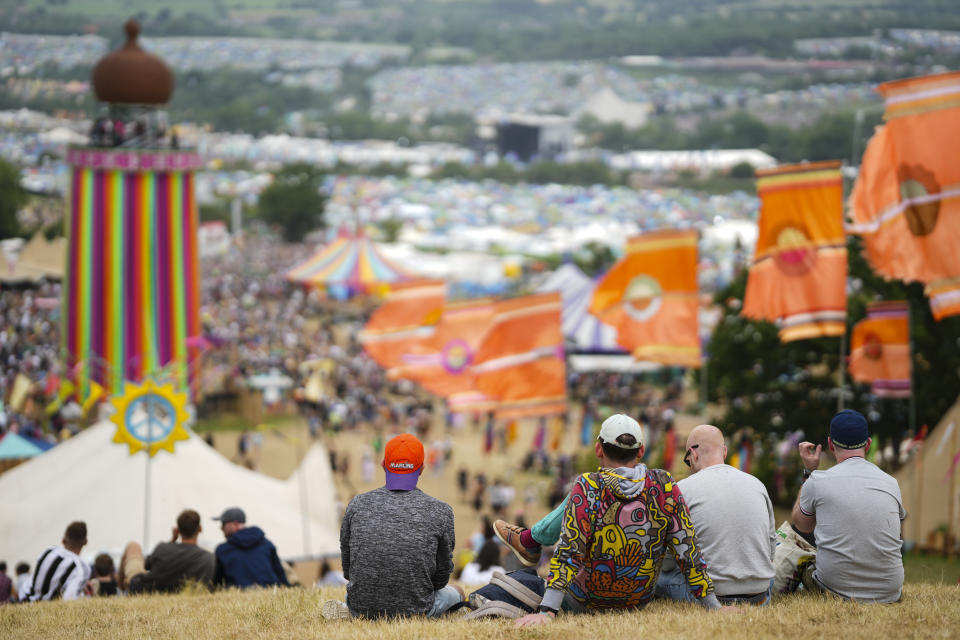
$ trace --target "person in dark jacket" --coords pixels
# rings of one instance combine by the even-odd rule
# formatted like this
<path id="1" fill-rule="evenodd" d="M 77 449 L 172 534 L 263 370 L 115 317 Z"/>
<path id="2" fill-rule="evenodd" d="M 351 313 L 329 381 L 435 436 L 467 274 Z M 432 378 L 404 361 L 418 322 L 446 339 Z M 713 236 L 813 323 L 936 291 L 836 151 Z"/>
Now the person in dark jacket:
<path id="1" fill-rule="evenodd" d="M 266 538 L 264 533 L 258 526 L 245 527 L 246 516 L 242 509 L 234 507 L 225 510 L 221 516 L 213 519 L 220 521 L 226 540 L 215 549 L 215 561 L 214 584 L 229 587 L 234 586 L 244 588 L 255 586 L 289 585 L 283 566 L 277 554 L 275 546 Z"/>

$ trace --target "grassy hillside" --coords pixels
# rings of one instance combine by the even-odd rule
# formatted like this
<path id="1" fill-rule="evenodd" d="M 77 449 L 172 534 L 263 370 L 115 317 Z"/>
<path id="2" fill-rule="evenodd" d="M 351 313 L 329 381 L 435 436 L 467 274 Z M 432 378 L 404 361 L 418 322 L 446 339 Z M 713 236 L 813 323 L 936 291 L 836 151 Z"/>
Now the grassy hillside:
<path id="1" fill-rule="evenodd" d="M 796 637 L 853 640 L 875 640 L 882 637 L 907 637 L 919 639 L 953 638 L 960 627 L 959 586 L 907 585 L 901 604 L 868 606 L 838 601 L 828 597 L 801 595 L 781 598 L 767 608 L 744 608 L 741 615 L 711 614 L 694 605 L 657 602 L 638 613 L 610 613 L 599 616 L 561 616 L 552 625 L 529 631 L 515 630 L 507 619 L 470 622 L 451 617 L 435 621 L 420 619 L 396 621 L 325 621 L 319 607 L 326 598 L 343 598 L 343 589 L 295 589 L 170 596 L 148 596 L 0 607 L 0 637 L 7 639 L 35 638 L 74 640 L 107 638 L 234 638 L 255 639 L 310 638 L 370 640 L 397 636 L 409 640 L 468 640 L 509 637 L 558 639 L 660 637 L 682 637 L 686 640 L 722 640 L 791 638 Z"/>

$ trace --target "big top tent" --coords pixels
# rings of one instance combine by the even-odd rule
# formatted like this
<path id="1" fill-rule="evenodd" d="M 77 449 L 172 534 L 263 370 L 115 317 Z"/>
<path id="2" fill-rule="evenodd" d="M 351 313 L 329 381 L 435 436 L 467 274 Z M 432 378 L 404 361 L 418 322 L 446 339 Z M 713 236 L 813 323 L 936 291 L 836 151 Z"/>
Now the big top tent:
<path id="1" fill-rule="evenodd" d="M 575 265 L 567 263 L 558 268 L 538 289 L 539 292 L 560 292 L 563 300 L 562 323 L 564 335 L 573 342 L 574 350 L 595 353 L 624 353 L 617 343 L 617 332 L 615 328 L 602 322 L 588 310 L 596 283 L 586 275 Z"/>
<path id="2" fill-rule="evenodd" d="M 286 277 L 290 281 L 317 288 L 325 288 L 332 292 L 342 291 L 351 294 L 371 291 L 378 285 L 413 278 L 415 274 L 393 262 L 383 254 L 379 246 L 369 238 L 363 235 L 342 234 L 306 261 L 288 271 Z"/>

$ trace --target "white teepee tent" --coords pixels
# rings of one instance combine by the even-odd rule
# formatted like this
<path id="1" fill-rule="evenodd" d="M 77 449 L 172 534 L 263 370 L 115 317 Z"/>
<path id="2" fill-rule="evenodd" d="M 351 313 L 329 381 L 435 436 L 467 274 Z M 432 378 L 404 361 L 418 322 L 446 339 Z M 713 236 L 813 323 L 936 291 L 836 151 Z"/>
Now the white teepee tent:
<path id="1" fill-rule="evenodd" d="M 77 519 L 87 522 L 89 544 L 84 550 L 84 557 L 104 551 L 118 555 L 129 540 L 144 543 L 144 503 L 147 457 L 143 452 L 130 456 L 127 446 L 112 443 L 115 426 L 105 420 L 41 455 L 0 476 L 0 557 L 9 562 L 34 562 L 44 547 L 60 542 L 67 524 Z M 327 453 L 321 444 L 315 444 L 292 477 L 284 482 L 233 464 L 193 434 L 188 441 L 177 442 L 175 455 L 161 450 L 150 462 L 151 493 L 147 544 L 151 550 L 158 542 L 168 540 L 178 514 L 187 507 L 199 511 L 204 529 L 199 544 L 211 550 L 223 540 L 212 517 L 235 505 L 245 510 L 248 524 L 260 526 L 277 548 L 282 559 L 295 560 L 339 553 L 339 518 Z"/>

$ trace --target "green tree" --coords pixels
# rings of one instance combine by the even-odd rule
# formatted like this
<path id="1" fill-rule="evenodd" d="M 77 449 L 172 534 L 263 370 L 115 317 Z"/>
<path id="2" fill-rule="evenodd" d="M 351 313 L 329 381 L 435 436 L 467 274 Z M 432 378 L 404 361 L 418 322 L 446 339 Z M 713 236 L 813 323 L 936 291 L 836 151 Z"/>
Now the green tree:
<path id="1" fill-rule="evenodd" d="M 301 241 L 308 232 L 323 226 L 324 222 L 323 214 L 327 198 L 320 191 L 322 184 L 322 174 L 312 165 L 298 164 L 285 167 L 275 175 L 273 183 L 262 192 L 259 203 L 259 217 L 268 224 L 280 228 L 283 238 L 289 242 Z"/>
<path id="2" fill-rule="evenodd" d="M 750 162 L 741 162 L 730 168 L 729 176 L 733 178 L 753 178 L 755 174 L 755 168 Z"/>
<path id="3" fill-rule="evenodd" d="M 745 426 L 762 433 L 782 433 L 802 429 L 810 440 L 825 442 L 830 418 L 837 409 L 838 390 L 839 338 L 826 338 L 780 343 L 775 325 L 749 320 L 740 315 L 747 277 L 745 271 L 726 288 L 717 294 L 716 301 L 723 307 L 723 316 L 712 335 L 707 366 L 710 400 L 724 406 L 723 424 L 728 433 Z M 915 397 L 917 425 L 935 425 L 960 394 L 960 316 L 935 322 L 921 284 L 885 280 L 873 272 L 862 255 L 860 238 L 852 237 L 848 240 L 850 293 L 848 297 L 848 331 L 865 316 L 867 302 L 880 299 L 910 301 Z M 878 399 L 870 393 L 869 385 L 853 383 L 846 377 L 845 407 L 856 409 L 868 416 L 872 433 L 885 441 L 899 442 L 906 434 L 909 422 L 909 405 L 907 401 Z"/>
<path id="4" fill-rule="evenodd" d="M 0 239 L 7 238 L 19 235 L 21 231 L 17 216 L 18 211 L 25 205 L 29 196 L 20 184 L 20 170 L 15 166 L 0 159 Z"/>

